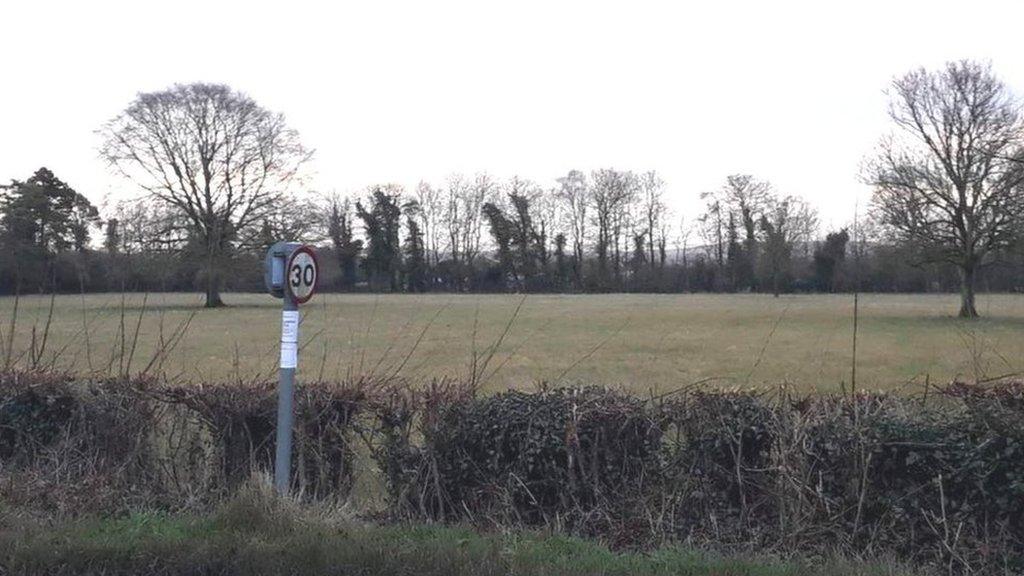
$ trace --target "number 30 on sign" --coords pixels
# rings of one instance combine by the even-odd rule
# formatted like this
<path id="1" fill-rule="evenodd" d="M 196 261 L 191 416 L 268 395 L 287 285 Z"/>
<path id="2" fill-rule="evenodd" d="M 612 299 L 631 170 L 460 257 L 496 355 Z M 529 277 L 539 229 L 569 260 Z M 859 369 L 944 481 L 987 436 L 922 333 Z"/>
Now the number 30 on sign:
<path id="1" fill-rule="evenodd" d="M 311 247 L 305 245 L 298 248 L 291 254 L 286 267 L 286 279 L 287 289 L 297 304 L 302 304 L 311 299 L 315 292 L 318 278 L 318 266 L 315 254 Z"/>

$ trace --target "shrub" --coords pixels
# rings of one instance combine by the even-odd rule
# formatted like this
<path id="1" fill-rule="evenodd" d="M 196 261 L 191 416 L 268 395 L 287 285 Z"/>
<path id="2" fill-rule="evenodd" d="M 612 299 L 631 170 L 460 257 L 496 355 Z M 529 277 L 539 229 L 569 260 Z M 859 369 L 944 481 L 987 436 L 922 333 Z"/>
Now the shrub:
<path id="1" fill-rule="evenodd" d="M 435 518 L 474 516 L 533 524 L 585 516 L 591 511 L 616 503 L 642 491 L 648 476 L 659 473 L 660 431 L 639 400 L 599 388 L 557 389 L 532 394 L 515 391 L 479 398 L 455 386 L 439 383 L 420 396 L 424 410 L 417 414 L 408 400 L 391 402 L 382 420 L 385 424 L 385 449 L 377 452 L 394 494 L 407 511 L 424 513 Z M 422 445 L 413 448 L 410 443 L 412 423 L 417 420 Z"/>
<path id="2" fill-rule="evenodd" d="M 768 549 L 841 550 L 857 553 L 886 550 L 914 560 L 967 570 L 982 566 L 1018 567 L 1022 551 L 1021 509 L 1024 466 L 1013 401 L 1004 401 L 1005 392 L 929 401 L 884 395 L 820 396 L 796 400 L 754 392 L 696 392 L 653 404 L 597 388 L 544 390 L 534 393 L 510 391 L 481 399 L 449 385 L 393 400 L 383 420 L 390 422 L 390 449 L 378 453 L 391 485 L 397 512 L 433 518 L 561 526 L 600 536 L 617 545 L 651 544 L 658 536 L 696 540 L 712 545 Z M 1002 404 L 981 409 L 976 403 L 995 394 Z"/>
<path id="3" fill-rule="evenodd" d="M 160 398 L 169 405 L 181 405 L 196 415 L 209 432 L 216 451 L 219 471 L 212 476 L 214 484 L 220 489 L 230 491 L 248 480 L 253 474 L 273 469 L 274 441 L 276 414 L 276 398 L 272 383 L 266 382 L 166 387 L 159 391 Z"/>
<path id="4" fill-rule="evenodd" d="M 0 447 L 4 472 L 10 480 L 2 484 L 0 495 L 10 502 L 39 506 L 62 513 L 115 509 L 148 501 L 155 469 L 146 439 L 153 415 L 140 390 L 133 385 L 114 381 L 83 383 L 63 376 L 28 372 L 0 373 Z"/>
<path id="5" fill-rule="evenodd" d="M 0 406 L 0 459 L 9 460 L 17 456 L 31 456 L 37 454 L 39 450 L 51 444 L 60 433 L 70 425 L 76 405 L 75 399 L 64 389 L 60 380 L 37 383 L 33 386 L 18 386 L 21 382 L 8 383 L 5 379 L 4 388 L 11 386 Z M 12 375 L 6 377 L 13 380 Z"/>
<path id="6" fill-rule="evenodd" d="M 224 492 L 231 492 L 256 474 L 272 472 L 274 463 L 276 443 L 277 393 L 275 384 L 266 382 L 202 386 L 181 386 L 160 390 L 160 397 L 166 403 L 185 407 L 199 417 L 211 435 L 220 464 L 215 483 Z M 355 420 L 365 402 L 367 381 L 339 384 L 305 384 L 297 388 L 295 403 L 296 409 L 292 482 L 294 490 L 313 498 L 346 497 L 353 481 L 354 434 Z"/>
<path id="7" fill-rule="evenodd" d="M 751 528 L 759 524 L 772 523 L 775 506 L 771 491 L 774 482 L 771 458 L 778 426 L 776 415 L 760 393 L 733 391 L 720 393 L 697 392 L 661 405 L 659 410 L 667 435 L 667 477 L 666 492 L 670 495 L 676 513 L 672 519 L 672 529 L 690 535 L 696 532 L 713 532 L 718 539 L 746 540 L 751 537 Z"/>
<path id="8" fill-rule="evenodd" d="M 200 386 L 167 386 L 145 381 L 85 380 L 44 374 L 11 372 L 0 375 L 0 470 L 10 481 L 0 484 L 2 493 L 13 501 L 57 511 L 121 510 L 142 504 L 171 508 L 205 505 L 235 491 L 255 474 L 272 471 L 276 422 L 276 392 L 271 384 Z M 366 398 L 363 381 L 345 385 L 311 385 L 298 391 L 293 484 L 296 491 L 312 498 L 346 498 L 353 481 L 355 420 Z"/>
<path id="9" fill-rule="evenodd" d="M 319 384 L 311 386 L 303 386 L 297 391 L 295 436 L 296 468 L 294 476 L 297 489 L 302 493 L 316 499 L 347 497 L 353 485 L 355 476 L 355 432 L 359 424 L 358 419 L 366 407 L 371 382 L 359 380 L 341 384 Z"/>

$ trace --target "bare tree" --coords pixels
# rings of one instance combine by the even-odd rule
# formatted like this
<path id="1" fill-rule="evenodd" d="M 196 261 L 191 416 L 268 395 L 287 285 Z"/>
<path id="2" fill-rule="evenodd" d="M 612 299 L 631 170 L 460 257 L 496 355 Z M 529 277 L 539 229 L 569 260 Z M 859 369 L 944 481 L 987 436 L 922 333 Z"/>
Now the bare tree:
<path id="1" fill-rule="evenodd" d="M 482 206 L 496 195 L 497 184 L 493 178 L 486 173 L 478 173 L 463 199 L 464 211 L 467 221 L 466 231 L 463 241 L 462 252 L 470 266 L 480 251 L 482 239 L 483 219 Z"/>
<path id="2" fill-rule="evenodd" d="M 664 192 L 665 184 L 662 178 L 654 171 L 648 171 L 639 177 L 640 199 L 642 206 L 642 213 L 648 239 L 647 246 L 649 254 L 649 263 L 653 269 L 659 261 L 664 266 L 664 256 L 666 232 L 664 228 L 667 224 L 665 216 L 667 208 L 664 201 Z M 659 251 L 661 257 L 656 260 L 656 251 Z"/>
<path id="3" fill-rule="evenodd" d="M 415 192 L 415 199 L 419 208 L 418 213 L 425 246 L 427 268 L 438 265 L 440 258 L 440 232 L 439 228 L 443 214 L 444 208 L 442 200 L 442 190 L 435 188 L 425 181 L 421 181 L 418 185 Z"/>
<path id="4" fill-rule="evenodd" d="M 731 237 L 729 249 L 729 266 L 733 276 L 732 280 L 734 288 L 743 287 L 757 289 L 757 277 L 755 272 L 759 261 L 757 227 L 760 217 L 768 207 L 772 194 L 771 185 L 748 174 L 734 174 L 727 177 L 726 181 L 719 193 L 730 217 L 730 222 L 742 226 L 743 237 L 741 242 L 736 238 Z"/>
<path id="5" fill-rule="evenodd" d="M 939 71 L 916 70 L 894 80 L 889 96 L 891 100 L 889 113 L 898 131 L 882 141 L 876 157 L 868 164 L 866 180 L 875 187 L 874 204 L 883 222 L 905 240 L 919 247 L 925 260 L 946 262 L 959 267 L 961 279 L 960 317 L 976 317 L 975 286 L 978 271 L 993 262 L 996 251 L 1011 244 L 1024 218 L 1024 200 L 1021 140 L 1022 123 L 1019 103 L 988 66 L 968 61 L 949 63 Z"/>
<path id="6" fill-rule="evenodd" d="M 723 216 L 724 208 L 720 198 L 715 192 L 702 192 L 701 199 L 705 201 L 705 210 L 698 221 L 700 225 L 700 233 L 706 243 L 710 258 L 714 260 L 719 271 L 723 269 L 725 264 L 724 237 L 725 227 Z"/>
<path id="7" fill-rule="evenodd" d="M 667 257 L 668 239 L 672 228 L 671 219 L 673 214 L 672 210 L 666 209 L 662 215 L 656 240 L 658 256 L 659 260 L 658 264 L 660 268 L 664 268 L 667 262 Z"/>
<path id="8" fill-rule="evenodd" d="M 249 226 L 241 228 L 234 239 L 235 244 L 239 249 L 261 252 L 265 251 L 276 242 L 282 240 L 290 240 L 316 243 L 328 238 L 328 227 L 324 226 L 324 206 L 313 199 L 317 194 L 312 193 L 306 198 L 294 198 L 289 200 L 287 210 L 277 209 L 267 211 L 258 222 L 258 226 Z"/>
<path id="9" fill-rule="evenodd" d="M 816 212 L 802 199 L 790 196 L 779 198 L 769 198 L 759 221 L 764 243 L 763 276 L 768 279 L 773 293 L 777 298 L 792 273 L 792 253 L 795 245 L 800 242 L 806 240 L 808 231 L 813 228 L 817 218 Z"/>
<path id="10" fill-rule="evenodd" d="M 591 174 L 592 185 L 589 189 L 590 202 L 594 209 L 593 222 L 597 227 L 597 237 L 596 250 L 599 280 L 607 286 L 610 258 L 616 280 L 620 279 L 620 271 L 622 250 L 621 241 L 628 219 L 627 208 L 634 191 L 634 178 L 632 173 L 608 169 L 600 169 Z"/>
<path id="11" fill-rule="evenodd" d="M 121 288 L 127 280 L 139 272 L 162 288 L 175 271 L 165 266 L 146 266 L 155 255 L 180 251 L 187 243 L 187 225 L 182 220 L 181 216 L 169 211 L 164 205 L 135 199 L 118 201 L 109 211 L 108 225 L 116 221 L 116 237 L 108 237 L 104 245 L 110 254 L 115 255 L 120 269 L 109 278 L 111 288 Z"/>
<path id="12" fill-rule="evenodd" d="M 447 230 L 448 248 L 454 267 L 455 278 L 453 280 L 457 287 L 461 287 L 467 275 L 471 275 L 473 263 L 480 250 L 483 219 L 482 207 L 492 196 L 496 188 L 494 180 L 484 172 L 475 176 L 472 182 L 466 180 L 462 175 L 454 174 L 449 177 L 445 191 L 443 221 Z"/>
<path id="13" fill-rule="evenodd" d="M 685 291 L 690 291 L 688 247 L 689 239 L 693 231 L 693 225 L 687 225 L 685 217 L 679 216 L 679 232 L 674 242 L 676 255 L 674 262 L 677 266 L 681 264 L 680 273 L 683 275 L 681 288 Z"/>
<path id="14" fill-rule="evenodd" d="M 760 215 L 769 204 L 771 193 L 771 185 L 766 182 L 757 180 L 753 176 L 745 174 L 735 174 L 727 177 L 726 182 L 722 188 L 721 193 L 724 201 L 743 227 L 745 235 L 745 241 L 753 259 L 755 243 L 757 222 Z"/>
<path id="15" fill-rule="evenodd" d="M 514 175 L 504 186 L 503 202 L 507 199 L 509 212 L 513 215 L 518 228 L 517 249 L 520 253 L 520 258 L 525 262 L 536 260 L 523 269 L 531 270 L 534 275 L 546 272 L 548 257 L 548 226 L 553 217 L 550 204 L 546 199 L 543 189 L 532 181 Z M 529 252 L 529 259 L 525 256 Z"/>
<path id="16" fill-rule="evenodd" d="M 702 234 L 709 245 L 720 272 L 728 270 L 732 288 L 744 287 L 753 288 L 756 282 L 754 271 L 757 259 L 757 227 L 759 219 L 770 197 L 771 185 L 744 174 L 734 174 L 727 177 L 722 187 L 716 191 L 702 193 L 701 197 L 705 202 L 705 212 L 700 219 Z M 743 227 L 742 241 L 737 226 Z"/>
<path id="17" fill-rule="evenodd" d="M 461 174 L 453 174 L 448 177 L 444 193 L 444 204 L 443 221 L 447 235 L 447 250 L 452 261 L 457 265 L 460 261 L 460 248 L 462 244 L 463 230 L 466 226 L 462 206 L 462 200 L 467 194 L 468 185 Z"/>
<path id="18" fill-rule="evenodd" d="M 312 154 L 300 144 L 297 132 L 287 127 L 283 116 L 265 110 L 249 97 L 224 85 L 200 84 L 174 85 L 165 91 L 139 94 L 124 112 L 105 124 L 100 131 L 105 140 L 100 153 L 119 172 L 139 185 L 153 197 L 183 216 L 192 238 L 205 252 L 205 286 L 207 307 L 221 306 L 221 269 L 225 257 L 243 229 L 256 225 L 281 205 L 282 199 L 299 170 Z"/>
<path id="19" fill-rule="evenodd" d="M 546 268 L 550 261 L 552 255 L 554 239 L 559 233 L 558 227 L 562 219 L 561 214 L 562 206 L 556 197 L 557 189 L 544 189 L 536 185 L 531 201 L 535 215 L 535 224 L 538 235 L 538 250 L 542 265 Z"/>
<path id="20" fill-rule="evenodd" d="M 573 245 L 573 270 L 575 282 L 577 289 L 581 288 L 583 283 L 583 266 L 587 236 L 588 213 L 589 199 L 587 177 L 582 171 L 572 170 L 565 176 L 557 180 L 559 186 L 556 195 L 566 209 L 562 212 L 568 221 Z"/>
<path id="21" fill-rule="evenodd" d="M 181 249 L 187 241 L 187 224 L 179 214 L 171 211 L 164 205 L 135 200 L 123 200 L 116 205 L 114 212 L 119 222 L 119 233 L 121 241 L 121 252 L 125 254 L 171 252 Z"/>
<path id="22" fill-rule="evenodd" d="M 808 202 L 805 201 L 801 203 L 801 209 L 803 213 L 798 219 L 798 225 L 801 229 L 797 231 L 797 236 L 796 241 L 801 243 L 803 250 L 802 256 L 805 261 L 810 261 L 812 257 L 813 244 L 818 237 L 820 222 L 819 216 L 817 210 Z"/>
<path id="23" fill-rule="evenodd" d="M 615 191 L 622 196 L 616 197 L 617 203 L 611 212 L 612 230 L 612 245 L 614 249 L 613 267 L 616 281 L 621 289 L 623 282 L 622 271 L 624 266 L 630 258 L 630 242 L 635 241 L 638 235 L 641 239 L 646 238 L 646 234 L 639 235 L 634 232 L 640 217 L 640 208 L 637 203 L 638 196 L 638 178 L 632 171 L 619 172 L 621 187 Z"/>

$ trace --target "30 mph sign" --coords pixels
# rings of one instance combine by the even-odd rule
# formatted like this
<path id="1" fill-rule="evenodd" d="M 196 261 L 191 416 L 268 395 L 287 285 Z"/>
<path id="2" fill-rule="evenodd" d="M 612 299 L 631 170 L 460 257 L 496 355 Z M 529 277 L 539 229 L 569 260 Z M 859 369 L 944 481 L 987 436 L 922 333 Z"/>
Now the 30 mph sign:
<path id="1" fill-rule="evenodd" d="M 269 249 L 264 260 L 264 277 L 268 293 L 283 300 L 280 348 L 279 374 L 280 378 L 279 389 L 274 472 L 274 486 L 280 494 L 287 494 L 290 486 L 295 375 L 298 364 L 300 317 L 298 306 L 309 301 L 315 293 L 318 279 L 318 268 L 316 256 L 312 247 L 294 242 L 275 242 Z"/>
<path id="2" fill-rule="evenodd" d="M 286 266 L 286 280 L 287 290 L 297 304 L 302 304 L 311 299 L 316 290 L 318 275 L 318 267 L 315 254 L 311 246 L 303 245 L 298 248 L 291 254 Z"/>

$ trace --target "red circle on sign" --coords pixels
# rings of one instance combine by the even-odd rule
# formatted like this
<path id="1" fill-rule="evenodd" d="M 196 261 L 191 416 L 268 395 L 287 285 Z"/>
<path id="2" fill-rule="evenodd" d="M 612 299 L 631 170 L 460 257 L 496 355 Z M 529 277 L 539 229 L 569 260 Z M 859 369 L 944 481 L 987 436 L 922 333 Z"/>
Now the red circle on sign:
<path id="1" fill-rule="evenodd" d="M 303 304 L 309 301 L 315 293 L 319 279 L 319 266 L 315 251 L 308 245 L 302 245 L 290 254 L 285 270 L 285 283 L 289 294 L 296 304 Z"/>

